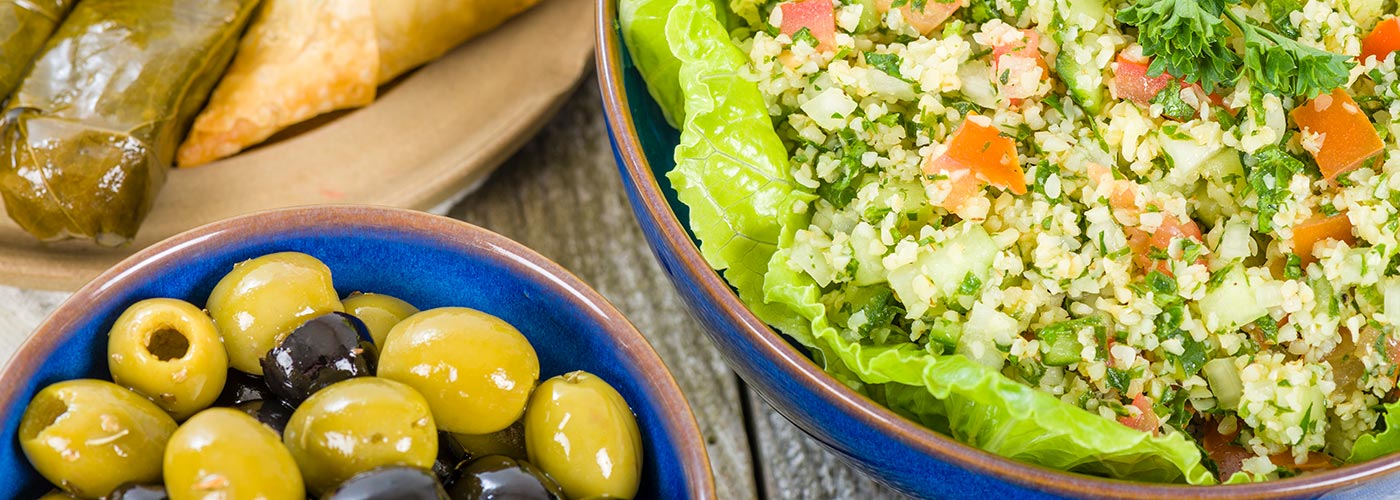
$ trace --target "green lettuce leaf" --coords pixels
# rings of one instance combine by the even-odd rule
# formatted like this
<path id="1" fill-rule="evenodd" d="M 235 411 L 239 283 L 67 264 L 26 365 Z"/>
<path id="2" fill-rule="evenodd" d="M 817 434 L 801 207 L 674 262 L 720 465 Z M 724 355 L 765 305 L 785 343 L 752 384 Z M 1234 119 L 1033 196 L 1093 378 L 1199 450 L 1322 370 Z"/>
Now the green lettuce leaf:
<path id="1" fill-rule="evenodd" d="M 875 345 L 848 339 L 828 323 L 819 288 L 810 277 L 787 267 L 787 249 L 797 228 L 806 227 L 809 216 L 800 209 L 816 196 L 791 182 L 787 152 L 775 130 L 758 87 L 738 74 L 748 57 L 734 45 L 709 0 L 677 0 L 668 13 L 663 36 L 668 50 L 678 61 L 677 81 L 684 99 L 684 119 L 674 170 L 668 175 L 683 202 L 690 206 L 690 227 L 701 243 L 702 254 L 727 280 L 760 318 L 810 348 L 813 359 L 840 380 L 888 404 L 891 408 L 930 427 L 990 452 L 1045 466 L 1123 478 L 1208 484 L 1214 482 L 1195 445 L 1178 434 L 1154 437 L 1091 414 L 958 355 L 936 356 L 907 341 Z"/>
<path id="2" fill-rule="evenodd" d="M 1202 465 L 1199 449 L 1181 433 L 1154 437 L 1070 405 L 1049 394 L 1017 382 L 962 355 L 934 355 L 909 342 L 878 345 L 850 341 L 828 323 L 824 305 L 819 301 L 820 288 L 812 279 L 783 265 L 785 250 L 780 250 L 766 279 L 767 298 L 787 304 L 810 320 L 808 337 L 816 339 L 831 364 L 836 358 L 867 384 L 884 384 L 885 401 L 891 408 L 937 430 L 943 430 L 963 442 L 999 455 L 1058 469 L 1145 481 L 1214 484 L 1214 476 Z"/>
<path id="3" fill-rule="evenodd" d="M 1400 401 L 1384 405 L 1385 430 L 1379 433 L 1363 435 L 1354 443 L 1348 462 L 1355 463 L 1366 461 L 1395 452 L 1400 451 Z"/>
<path id="4" fill-rule="evenodd" d="M 664 35 L 670 51 L 680 63 L 678 78 L 685 100 L 680 144 L 675 151 L 676 168 L 668 174 L 682 202 L 691 207 L 689 227 L 700 241 L 702 254 L 714 268 L 723 270 L 726 279 L 763 320 L 782 327 L 800 323 L 796 315 L 779 305 L 765 304 L 761 296 L 762 282 L 782 230 L 781 220 L 803 196 L 790 180 L 787 153 L 766 111 L 762 95 L 755 84 L 742 78 L 737 71 L 747 63 L 747 56 L 731 43 L 728 33 L 715 15 L 715 6 L 707 0 L 680 0 L 671 8 Z"/>
<path id="5" fill-rule="evenodd" d="M 678 129 L 684 121 L 684 99 L 678 79 L 680 62 L 671 51 L 666 39 L 666 24 L 669 13 L 676 4 L 676 0 L 620 0 L 618 5 L 620 30 L 633 61 L 647 84 L 649 92 L 659 105 L 667 122 Z M 722 22 L 727 16 L 726 9 L 716 8 L 714 15 Z M 714 0 L 700 0 L 713 5 Z"/>

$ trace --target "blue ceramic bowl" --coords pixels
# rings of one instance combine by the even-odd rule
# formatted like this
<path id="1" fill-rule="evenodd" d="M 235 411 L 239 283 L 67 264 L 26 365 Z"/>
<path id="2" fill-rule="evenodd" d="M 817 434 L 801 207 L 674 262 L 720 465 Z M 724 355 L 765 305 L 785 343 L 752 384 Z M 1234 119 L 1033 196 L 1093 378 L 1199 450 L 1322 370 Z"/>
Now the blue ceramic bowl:
<path id="1" fill-rule="evenodd" d="M 678 132 L 668 125 L 628 55 L 617 27 L 616 0 L 597 0 L 597 65 L 610 135 L 633 210 L 648 240 L 667 273 L 732 368 L 783 415 L 850 464 L 891 487 L 913 496 L 959 498 L 1126 497 L 1167 498 L 1195 497 L 1258 498 L 1338 496 L 1375 497 L 1400 491 L 1400 455 L 1304 476 L 1261 484 L 1203 487 L 1149 484 L 1096 478 L 1034 466 L 990 454 L 919 426 L 841 384 L 808 359 L 801 349 L 757 318 L 701 256 L 692 234 L 681 221 L 688 221 L 688 210 L 678 200 L 665 174 L 674 167 L 673 152 L 679 140 Z"/>
<path id="2" fill-rule="evenodd" d="M 447 218 L 403 210 L 362 207 L 328 207 L 279 210 L 222 221 L 181 234 L 142 251 L 120 263 L 78 291 L 41 324 L 0 375 L 0 410 L 4 423 L 0 453 L 0 498 L 35 498 L 49 489 L 47 483 L 30 467 L 15 438 L 24 406 L 39 389 L 54 382 L 83 377 L 110 378 L 105 360 L 106 334 L 119 314 L 132 303 L 152 297 L 172 297 L 203 304 L 216 283 L 235 263 L 273 252 L 298 251 L 313 255 L 328 264 L 341 295 L 356 291 L 374 291 L 399 297 L 422 309 L 449 306 L 467 306 L 499 316 L 526 334 L 540 357 L 542 379 L 582 368 L 610 382 L 635 410 L 644 442 L 642 498 L 714 498 L 714 486 L 702 436 L 685 399 L 666 367 L 641 334 L 605 299 L 563 268 L 519 244 L 480 228 Z"/>

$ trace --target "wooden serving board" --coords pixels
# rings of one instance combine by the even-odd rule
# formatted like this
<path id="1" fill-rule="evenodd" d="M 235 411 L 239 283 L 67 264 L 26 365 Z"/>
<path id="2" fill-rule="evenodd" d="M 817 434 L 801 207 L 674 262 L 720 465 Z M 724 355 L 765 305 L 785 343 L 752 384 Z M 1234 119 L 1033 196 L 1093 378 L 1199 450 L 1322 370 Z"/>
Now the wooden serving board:
<path id="1" fill-rule="evenodd" d="M 87 241 L 38 242 L 5 217 L 0 216 L 0 285 L 72 291 L 134 251 L 181 232 L 220 219 L 274 208 L 327 203 L 371 204 L 429 210 L 478 182 L 512 154 L 550 118 L 593 64 L 593 4 L 588 0 L 546 0 L 534 8 L 383 89 L 373 105 L 340 114 L 228 159 L 192 169 L 174 169 L 135 241 L 124 247 L 104 248 Z"/>

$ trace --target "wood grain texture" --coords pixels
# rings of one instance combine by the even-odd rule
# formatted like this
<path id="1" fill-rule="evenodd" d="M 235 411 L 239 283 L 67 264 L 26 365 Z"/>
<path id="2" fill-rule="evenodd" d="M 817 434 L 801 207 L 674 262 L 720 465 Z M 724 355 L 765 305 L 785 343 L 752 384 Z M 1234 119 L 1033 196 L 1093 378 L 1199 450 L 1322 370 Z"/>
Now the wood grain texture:
<path id="1" fill-rule="evenodd" d="M 755 442 L 754 454 L 759 457 L 760 487 L 765 497 L 776 499 L 805 499 L 810 498 L 871 500 L 905 498 L 900 494 L 876 482 L 842 462 L 771 407 L 751 390 L 747 390 L 750 417 L 749 431 Z"/>

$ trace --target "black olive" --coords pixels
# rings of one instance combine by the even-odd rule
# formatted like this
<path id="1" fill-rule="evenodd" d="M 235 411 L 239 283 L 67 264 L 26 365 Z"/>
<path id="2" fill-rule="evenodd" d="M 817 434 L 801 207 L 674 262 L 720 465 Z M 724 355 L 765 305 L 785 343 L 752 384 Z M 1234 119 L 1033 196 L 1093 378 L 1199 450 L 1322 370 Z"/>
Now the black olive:
<path id="1" fill-rule="evenodd" d="M 363 323 L 352 316 L 342 313 L 331 313 L 310 320 L 294 330 L 261 360 L 266 384 L 271 391 L 289 404 L 297 405 L 319 389 L 347 379 L 373 375 L 377 364 L 377 352 Z"/>
<path id="2" fill-rule="evenodd" d="M 405 466 L 387 466 L 374 469 L 355 475 L 321 497 L 324 500 L 449 500 L 445 490 L 432 473 L 421 469 Z"/>
<path id="3" fill-rule="evenodd" d="M 438 455 L 432 467 L 432 471 L 443 484 L 450 486 L 450 481 L 456 466 L 466 458 L 466 452 L 454 436 L 447 432 L 438 432 Z"/>
<path id="4" fill-rule="evenodd" d="M 281 436 L 295 409 L 285 402 L 275 399 L 266 399 L 245 402 L 234 407 L 234 408 L 246 413 L 273 430 Z"/>
<path id="5" fill-rule="evenodd" d="M 244 373 L 238 370 L 230 369 L 223 389 L 213 406 L 226 407 L 236 406 L 246 402 L 275 398 L 261 377 Z"/>
<path id="6" fill-rule="evenodd" d="M 106 500 L 169 500 L 169 497 L 164 487 L 160 485 L 147 485 L 127 483 L 113 490 L 106 498 Z"/>
<path id="7" fill-rule="evenodd" d="M 491 434 L 475 435 L 458 434 L 453 436 L 465 453 L 465 459 L 470 460 L 489 455 L 502 455 L 520 459 L 527 459 L 524 434 L 524 419 L 522 418 L 507 428 Z"/>
<path id="8" fill-rule="evenodd" d="M 566 498 L 557 484 L 536 467 L 525 461 L 499 455 L 493 455 L 480 458 L 460 468 L 457 477 L 449 491 L 452 500 L 502 500 L 506 499 L 537 500 L 554 500 Z"/>

